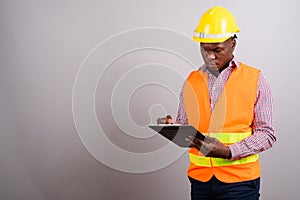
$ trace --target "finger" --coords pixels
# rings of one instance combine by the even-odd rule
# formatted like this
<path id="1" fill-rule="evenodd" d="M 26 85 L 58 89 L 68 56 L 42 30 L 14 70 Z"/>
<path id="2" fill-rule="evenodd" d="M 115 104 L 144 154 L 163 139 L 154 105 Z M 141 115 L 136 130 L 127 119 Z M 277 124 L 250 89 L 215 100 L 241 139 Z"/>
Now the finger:
<path id="1" fill-rule="evenodd" d="M 193 147 L 199 150 L 200 149 L 199 145 L 198 145 L 193 142 L 191 142 L 190 147 Z"/>
<path id="2" fill-rule="evenodd" d="M 211 143 L 215 144 L 217 141 L 217 139 L 216 138 L 207 136 L 207 138 L 206 136 L 204 142 L 210 144 Z"/>
<path id="3" fill-rule="evenodd" d="M 185 142 L 186 140 L 189 144 L 190 142 L 189 147 L 193 147 L 197 148 L 195 143 L 189 138 L 185 138 Z"/>
<path id="4" fill-rule="evenodd" d="M 195 137 L 193 140 L 196 144 L 198 144 L 202 145 L 202 144 L 204 141 L 200 139 Z"/>
<path id="5" fill-rule="evenodd" d="M 192 142 L 194 138 L 190 135 L 188 135 L 185 139 L 185 141 L 191 142 L 191 140 Z"/>
<path id="6" fill-rule="evenodd" d="M 191 135 L 188 135 L 188 137 L 191 141 L 192 140 L 195 138 Z"/>

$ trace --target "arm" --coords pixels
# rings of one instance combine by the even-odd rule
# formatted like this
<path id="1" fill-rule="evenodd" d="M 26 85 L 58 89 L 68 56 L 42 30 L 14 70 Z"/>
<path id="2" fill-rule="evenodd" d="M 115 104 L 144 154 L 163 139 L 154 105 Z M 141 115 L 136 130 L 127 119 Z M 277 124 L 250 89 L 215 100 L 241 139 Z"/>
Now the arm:
<path id="1" fill-rule="evenodd" d="M 178 112 L 177 110 L 176 124 L 188 125 L 186 124 L 188 124 L 188 120 L 186 115 L 185 106 L 184 108 L 183 92 L 185 85 L 185 83 L 184 83 L 180 93 L 179 101 Z"/>
<path id="2" fill-rule="evenodd" d="M 232 156 L 232 160 L 240 159 L 244 157 L 264 151 L 272 147 L 276 140 L 274 124 L 274 117 L 273 100 L 269 84 L 267 82 L 261 73 L 260 73 L 258 82 L 258 86 L 255 105 L 254 106 L 254 111 L 253 130 L 253 134 L 247 138 L 239 142 L 229 146 Z"/>

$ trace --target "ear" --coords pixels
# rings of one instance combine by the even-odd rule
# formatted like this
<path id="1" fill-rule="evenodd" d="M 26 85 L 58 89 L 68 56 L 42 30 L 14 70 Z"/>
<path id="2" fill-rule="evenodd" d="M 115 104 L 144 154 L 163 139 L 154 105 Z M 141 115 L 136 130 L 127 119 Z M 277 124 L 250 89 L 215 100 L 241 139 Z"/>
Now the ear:
<path id="1" fill-rule="evenodd" d="M 233 52 L 236 46 L 236 40 L 237 39 L 233 38 L 232 37 L 231 48 Z"/>

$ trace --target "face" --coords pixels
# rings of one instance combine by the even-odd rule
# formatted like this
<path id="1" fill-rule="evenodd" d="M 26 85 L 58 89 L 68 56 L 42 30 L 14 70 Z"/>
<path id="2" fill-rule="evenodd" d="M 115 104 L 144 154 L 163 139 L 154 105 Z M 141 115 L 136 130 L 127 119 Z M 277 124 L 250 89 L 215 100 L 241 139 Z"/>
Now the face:
<path id="1" fill-rule="evenodd" d="M 221 68 L 233 58 L 233 52 L 236 44 L 236 40 L 232 38 L 230 38 L 225 41 L 221 43 L 200 43 L 200 48 L 202 56 L 203 59 L 208 68 L 215 71 Z"/>

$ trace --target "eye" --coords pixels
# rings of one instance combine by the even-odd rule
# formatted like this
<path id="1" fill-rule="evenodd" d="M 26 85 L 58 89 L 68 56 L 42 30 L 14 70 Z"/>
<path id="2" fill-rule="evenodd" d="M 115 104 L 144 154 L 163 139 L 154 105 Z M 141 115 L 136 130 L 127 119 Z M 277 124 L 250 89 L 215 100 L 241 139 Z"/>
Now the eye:
<path id="1" fill-rule="evenodd" d="M 203 53 L 207 53 L 207 50 L 203 48 L 201 48 L 201 52 Z"/>
<path id="2" fill-rule="evenodd" d="M 219 53 L 223 50 L 219 49 L 216 49 L 215 48 L 214 53 Z"/>

